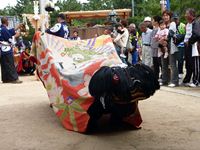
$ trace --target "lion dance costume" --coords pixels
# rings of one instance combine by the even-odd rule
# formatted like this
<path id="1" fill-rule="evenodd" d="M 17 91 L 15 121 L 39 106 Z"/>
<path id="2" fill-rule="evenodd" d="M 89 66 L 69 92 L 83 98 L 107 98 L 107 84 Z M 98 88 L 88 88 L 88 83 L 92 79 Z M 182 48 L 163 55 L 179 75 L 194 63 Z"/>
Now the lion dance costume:
<path id="1" fill-rule="evenodd" d="M 104 114 L 110 114 L 112 120 L 123 122 L 125 122 L 136 128 L 139 128 L 142 120 L 138 107 L 139 100 L 147 99 L 154 94 L 156 90 L 160 88 L 152 70 L 147 66 L 140 64 L 132 65 L 125 67 L 121 67 L 122 63 L 116 52 L 110 36 L 102 36 L 91 39 L 74 41 L 70 41 L 62 38 L 47 34 L 42 34 L 38 32 L 34 35 L 33 42 L 33 53 L 37 58 L 38 65 L 37 67 L 39 76 L 47 91 L 50 101 L 50 103 L 55 113 L 63 125 L 66 129 L 83 133 L 94 127 L 96 123 L 101 117 Z"/>

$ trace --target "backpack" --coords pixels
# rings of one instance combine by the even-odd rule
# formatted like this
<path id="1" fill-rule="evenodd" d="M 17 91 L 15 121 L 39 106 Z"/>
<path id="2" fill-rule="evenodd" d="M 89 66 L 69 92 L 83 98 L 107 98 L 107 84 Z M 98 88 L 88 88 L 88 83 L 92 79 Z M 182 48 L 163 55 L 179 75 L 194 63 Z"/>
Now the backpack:
<path id="1" fill-rule="evenodd" d="M 185 31 L 182 31 L 184 30 L 179 28 L 183 28 L 183 25 L 185 24 L 181 23 L 180 24 L 176 26 L 177 30 L 177 32 L 175 34 L 173 38 L 174 44 L 178 46 L 180 43 L 184 41 L 185 35 Z"/>

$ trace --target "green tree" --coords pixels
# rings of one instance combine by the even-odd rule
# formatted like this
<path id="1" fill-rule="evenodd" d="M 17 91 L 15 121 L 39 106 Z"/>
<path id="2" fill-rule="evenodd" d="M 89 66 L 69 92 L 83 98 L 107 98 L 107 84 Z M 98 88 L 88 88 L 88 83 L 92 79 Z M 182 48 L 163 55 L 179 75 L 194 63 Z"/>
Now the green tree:
<path id="1" fill-rule="evenodd" d="M 76 0 L 60 0 L 56 3 L 57 4 L 55 5 L 59 7 L 61 12 L 66 11 L 77 11 L 81 10 L 82 6 L 81 3 Z"/>
<path id="2" fill-rule="evenodd" d="M 84 10 L 100 10 L 111 9 L 111 8 L 113 4 L 113 0 L 89 0 L 89 3 L 83 5 Z"/>
<path id="3" fill-rule="evenodd" d="M 14 13 L 16 15 L 21 17 L 23 15 L 21 14 L 27 13 L 28 14 L 32 14 L 34 10 L 32 9 L 34 9 L 33 6 L 33 1 L 27 0 L 17 0 L 17 2 L 16 6 L 13 7 L 12 10 Z"/>
<path id="4" fill-rule="evenodd" d="M 171 0 L 171 11 L 178 13 L 183 21 L 185 20 L 184 15 L 187 8 L 194 8 L 196 10 L 196 14 L 199 15 L 200 15 L 200 10 L 199 8 L 200 0 L 192 0 L 188 1 L 182 0 Z"/>
<path id="5" fill-rule="evenodd" d="M 12 16 L 15 15 L 15 12 L 12 6 L 9 5 L 7 6 L 2 10 L 0 10 L 0 15 L 4 16 L 4 15 L 8 16 Z"/>
<path id="6" fill-rule="evenodd" d="M 82 7 L 82 4 L 80 3 L 76 0 L 58 0 L 56 4 L 54 4 L 60 8 L 60 11 L 59 12 L 55 11 L 51 13 L 50 12 L 51 21 L 50 19 L 50 24 L 52 25 L 56 23 L 56 19 L 57 15 L 61 12 L 72 11 L 80 11 Z"/>
<path id="7" fill-rule="evenodd" d="M 113 1 L 113 5 L 115 9 L 122 9 L 127 8 L 131 8 L 131 0 L 111 0 Z"/>

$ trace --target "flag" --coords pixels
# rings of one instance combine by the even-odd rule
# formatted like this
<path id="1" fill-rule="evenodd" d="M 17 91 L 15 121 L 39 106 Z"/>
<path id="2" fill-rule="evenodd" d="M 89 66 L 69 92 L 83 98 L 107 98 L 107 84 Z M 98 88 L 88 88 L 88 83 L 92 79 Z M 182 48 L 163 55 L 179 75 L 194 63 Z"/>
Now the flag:
<path id="1" fill-rule="evenodd" d="M 170 0 L 166 0 L 166 10 L 170 10 Z"/>

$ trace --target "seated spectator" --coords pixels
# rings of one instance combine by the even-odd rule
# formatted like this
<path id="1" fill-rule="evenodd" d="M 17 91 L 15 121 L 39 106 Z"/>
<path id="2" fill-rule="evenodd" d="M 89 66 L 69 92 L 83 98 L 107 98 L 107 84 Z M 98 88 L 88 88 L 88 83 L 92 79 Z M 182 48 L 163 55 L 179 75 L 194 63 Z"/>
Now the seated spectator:
<path id="1" fill-rule="evenodd" d="M 78 35 L 78 31 L 75 30 L 73 33 L 73 36 L 69 39 L 72 40 L 81 40 L 81 39 Z"/>

